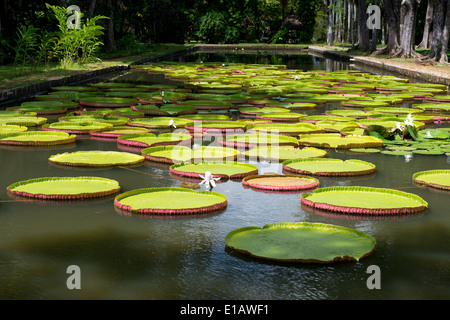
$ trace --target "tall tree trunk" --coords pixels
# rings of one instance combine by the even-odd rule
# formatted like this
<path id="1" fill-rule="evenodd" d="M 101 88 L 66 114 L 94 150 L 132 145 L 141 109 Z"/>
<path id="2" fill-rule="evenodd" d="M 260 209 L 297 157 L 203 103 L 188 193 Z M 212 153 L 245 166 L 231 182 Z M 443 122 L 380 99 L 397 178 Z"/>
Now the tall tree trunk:
<path id="1" fill-rule="evenodd" d="M 385 17 L 388 28 L 387 44 L 385 48 L 374 52 L 373 55 L 381 54 L 385 54 L 390 57 L 399 51 L 400 47 L 400 0 L 384 0 L 384 9 Z"/>
<path id="2" fill-rule="evenodd" d="M 112 4 L 112 0 L 107 0 L 107 5 L 110 10 L 109 15 L 109 19 L 108 26 L 106 34 L 106 42 L 105 46 L 108 51 L 113 51 L 117 49 L 116 45 L 114 33 L 114 8 Z"/>
<path id="3" fill-rule="evenodd" d="M 364 51 L 370 51 L 370 41 L 369 30 L 367 27 L 367 5 L 366 0 L 359 0 L 358 3 L 358 18 L 359 38 L 358 49 Z"/>
<path id="4" fill-rule="evenodd" d="M 432 0 L 429 0 L 427 6 L 426 19 L 424 28 L 423 37 L 421 43 L 416 47 L 419 48 L 429 48 L 430 41 L 429 37 L 432 21 L 433 23 L 433 4 Z"/>
<path id="5" fill-rule="evenodd" d="M 324 3 L 327 8 L 327 45 L 332 46 L 334 41 L 334 37 L 333 26 L 334 22 L 333 15 L 333 0 L 328 0 L 330 1 L 325 0 Z"/>
<path id="6" fill-rule="evenodd" d="M 96 0 L 91 0 L 88 11 L 88 17 L 91 18 L 94 16 L 95 9 L 96 5 Z"/>
<path id="7" fill-rule="evenodd" d="M 418 4 L 419 4 L 420 0 L 403 0 L 401 10 L 402 21 L 403 21 L 400 34 L 400 49 L 392 57 L 399 57 L 405 59 L 413 57 L 421 57 L 414 49 L 414 41 L 416 21 Z"/>
<path id="8" fill-rule="evenodd" d="M 433 3 L 434 8 L 433 23 L 433 33 L 432 37 L 430 55 L 426 58 L 438 61 L 444 63 L 448 62 L 447 55 L 447 50 L 449 39 L 450 17 L 450 0 L 434 0 Z"/>

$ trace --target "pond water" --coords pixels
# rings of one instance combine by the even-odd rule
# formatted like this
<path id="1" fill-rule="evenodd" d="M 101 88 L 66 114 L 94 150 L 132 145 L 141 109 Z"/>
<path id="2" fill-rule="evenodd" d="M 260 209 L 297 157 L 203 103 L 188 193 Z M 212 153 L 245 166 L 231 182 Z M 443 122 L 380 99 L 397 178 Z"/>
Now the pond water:
<path id="1" fill-rule="evenodd" d="M 59 153 L 83 150 L 120 150 L 115 142 L 83 138 L 71 146 L 41 148 L 0 147 L 2 170 L 0 184 L 0 299 L 85 299 L 236 300 L 317 300 L 446 299 L 450 298 L 450 193 L 413 185 L 412 176 L 417 171 L 449 168 L 449 157 L 443 156 L 415 155 L 411 157 L 376 154 L 358 154 L 348 151 L 328 150 L 328 158 L 367 160 L 377 165 L 377 172 L 371 176 L 320 179 L 320 186 L 366 186 L 397 189 L 416 194 L 429 203 L 429 209 L 419 215 L 391 218 L 345 217 L 311 211 L 301 206 L 300 193 L 290 194 L 265 193 L 243 188 L 240 181 L 219 182 L 213 190 L 227 196 L 229 204 L 225 211 L 209 215 L 169 218 L 124 214 L 116 210 L 113 204 L 114 197 L 85 201 L 58 202 L 12 199 L 6 192 L 6 186 L 18 181 L 47 176 L 97 176 L 118 180 L 123 191 L 149 187 L 179 187 L 182 181 L 171 176 L 167 165 L 158 165 L 146 162 L 141 166 L 100 169 L 78 169 L 56 166 L 47 161 L 50 156 Z M 324 265 L 276 263 L 249 258 L 226 250 L 224 239 L 228 233 L 238 228 L 281 222 L 303 222 L 332 224 L 356 229 L 367 233 L 376 239 L 377 247 L 371 256 L 356 263 L 343 263 Z M 261 57 L 239 55 L 239 62 L 256 63 L 281 63 L 303 69 L 352 68 L 347 63 L 331 62 L 307 55 L 276 57 L 261 61 Z M 159 77 L 130 72 L 117 79 L 121 82 L 157 83 L 164 80 Z M 81 290 L 69 290 L 65 282 L 70 275 L 66 271 L 70 265 L 80 266 L 81 274 Z M 368 289 L 368 268 L 373 265 L 379 266 L 381 274 L 381 289 Z M 257 165 L 261 173 L 270 172 L 282 173 L 280 163 L 250 162 Z M 182 57 L 185 61 L 215 59 L 221 56 Z M 328 104 L 308 113 L 317 114 L 336 106 Z"/>

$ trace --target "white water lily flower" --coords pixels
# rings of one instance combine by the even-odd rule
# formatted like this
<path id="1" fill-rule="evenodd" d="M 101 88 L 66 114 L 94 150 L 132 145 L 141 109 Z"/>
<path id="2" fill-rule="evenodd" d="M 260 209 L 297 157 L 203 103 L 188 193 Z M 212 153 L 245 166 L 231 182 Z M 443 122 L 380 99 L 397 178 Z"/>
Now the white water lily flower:
<path id="1" fill-rule="evenodd" d="M 295 80 L 299 80 L 299 77 L 297 76 L 295 76 Z"/>
<path id="2" fill-rule="evenodd" d="M 174 120 L 170 120 L 169 122 L 169 126 L 170 126 L 176 129 L 177 128 L 174 122 Z"/>
<path id="3" fill-rule="evenodd" d="M 407 118 L 404 122 L 405 125 L 408 126 L 415 126 L 413 122 L 414 118 L 410 115 L 412 114 L 408 114 Z"/>
<path id="4" fill-rule="evenodd" d="M 199 184 L 206 184 L 204 185 L 215 187 L 215 181 L 216 181 L 220 180 L 220 176 L 219 178 L 214 178 L 211 172 L 207 171 L 204 176 L 200 175 L 199 176 L 204 180 Z"/>
<path id="5" fill-rule="evenodd" d="M 161 95 L 163 98 L 165 94 L 164 91 L 161 91 Z"/>
<path id="6" fill-rule="evenodd" d="M 401 132 L 404 128 L 404 127 L 400 122 L 396 122 L 396 129 L 400 130 Z"/>

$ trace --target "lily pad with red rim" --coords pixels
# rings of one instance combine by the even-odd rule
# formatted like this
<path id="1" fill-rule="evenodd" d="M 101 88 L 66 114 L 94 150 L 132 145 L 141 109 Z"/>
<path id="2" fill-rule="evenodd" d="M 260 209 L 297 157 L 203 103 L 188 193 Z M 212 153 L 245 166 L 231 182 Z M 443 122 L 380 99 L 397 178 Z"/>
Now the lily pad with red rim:
<path id="1" fill-rule="evenodd" d="M 438 189 L 446 190 L 450 190 L 450 170 L 429 170 L 423 171 L 418 172 L 413 175 L 413 181 L 418 184 Z"/>
<path id="2" fill-rule="evenodd" d="M 81 167 L 105 167 L 122 166 L 135 165 L 143 163 L 145 159 L 142 155 L 132 154 L 132 153 L 112 151 L 76 151 L 76 152 L 57 154 L 49 157 L 49 162 L 59 165 Z"/>
<path id="3" fill-rule="evenodd" d="M 81 199 L 97 198 L 113 194 L 120 191 L 120 187 L 117 181 L 109 179 L 97 177 L 46 177 L 44 178 L 40 178 L 17 182 L 7 187 L 8 192 L 15 195 L 32 198 L 48 200 L 58 200 Z"/>
<path id="4" fill-rule="evenodd" d="M 389 215 L 394 214 L 414 214 L 428 209 L 428 203 L 418 196 L 414 194 L 392 189 L 352 186 L 350 187 L 336 187 L 320 188 L 315 190 L 311 193 L 302 194 L 301 201 L 304 205 L 322 210 L 330 211 L 345 214 Z"/>
<path id="5" fill-rule="evenodd" d="M 327 158 L 308 158 L 306 159 L 296 159 L 284 161 L 282 164 L 282 169 L 292 173 L 323 176 L 355 176 L 373 174 L 376 170 L 376 166 L 369 162 L 354 159 L 346 160 Z"/>
<path id="6" fill-rule="evenodd" d="M 167 133 L 159 134 L 158 136 L 152 133 L 135 133 L 133 134 L 126 134 L 118 137 L 117 144 L 123 145 L 143 148 L 147 148 L 153 146 L 175 145 L 179 145 L 190 146 L 192 141 L 192 137 L 190 134 L 174 133 Z"/>
<path id="7" fill-rule="evenodd" d="M 165 215 L 184 215 L 199 214 L 217 211 L 225 209 L 228 205 L 228 201 L 226 196 L 216 192 L 206 191 L 198 191 L 182 188 L 147 188 L 145 189 L 138 189 L 123 193 L 117 196 L 114 201 L 114 205 L 122 210 L 134 213 L 142 214 Z"/>
<path id="8" fill-rule="evenodd" d="M 49 146 L 67 144 L 74 143 L 76 139 L 76 136 L 63 132 L 54 132 L 32 131 L 27 132 L 23 132 L 11 133 L 0 134 L 0 144 L 5 145 L 28 146 Z"/>
<path id="9" fill-rule="evenodd" d="M 227 162 L 206 162 L 191 164 L 175 164 L 170 167 L 170 171 L 173 175 L 184 177 L 197 179 L 201 180 L 203 178 L 199 175 L 204 175 L 207 171 L 211 172 L 214 177 L 218 177 L 226 179 L 241 179 L 247 176 L 251 175 L 258 174 L 258 167 L 254 165 L 250 164 L 234 162 L 229 161 Z"/>
<path id="10" fill-rule="evenodd" d="M 243 178 L 242 183 L 244 187 L 248 187 L 253 189 L 269 191 L 285 192 L 289 192 L 303 190 L 309 190 L 315 188 L 319 185 L 319 180 L 310 176 L 292 175 L 263 174 L 261 175 L 254 175 Z"/>

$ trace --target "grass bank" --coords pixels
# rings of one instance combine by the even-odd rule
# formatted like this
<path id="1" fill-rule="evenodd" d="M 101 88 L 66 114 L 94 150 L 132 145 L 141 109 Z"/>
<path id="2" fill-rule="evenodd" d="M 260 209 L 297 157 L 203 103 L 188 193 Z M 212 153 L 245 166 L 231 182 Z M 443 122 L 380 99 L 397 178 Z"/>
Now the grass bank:
<path id="1" fill-rule="evenodd" d="M 130 54 L 125 51 L 117 51 L 110 53 L 104 54 L 98 62 L 87 64 L 74 64 L 67 68 L 63 69 L 59 63 L 52 63 L 48 65 L 8 65 L 0 66 L 0 90 L 11 89 L 22 86 L 32 84 L 57 78 L 64 77 L 84 72 L 120 65 L 128 65 L 134 62 L 142 59 L 178 51 L 192 47 L 192 45 L 170 44 L 155 44 L 150 49 L 138 54 Z"/>

